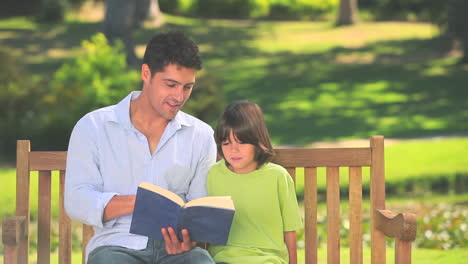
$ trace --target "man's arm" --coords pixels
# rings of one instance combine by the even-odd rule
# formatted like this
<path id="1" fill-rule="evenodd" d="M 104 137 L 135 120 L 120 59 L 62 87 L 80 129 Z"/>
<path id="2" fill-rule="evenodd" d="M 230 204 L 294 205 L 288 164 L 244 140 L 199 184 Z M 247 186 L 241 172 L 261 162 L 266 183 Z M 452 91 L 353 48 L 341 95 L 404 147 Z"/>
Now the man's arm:
<path id="1" fill-rule="evenodd" d="M 73 130 L 70 140 L 67 156 L 67 162 L 65 182 L 64 202 L 66 211 L 69 217 L 74 220 L 83 223 L 99 227 L 104 227 L 104 210 L 107 206 L 109 201 L 119 193 L 103 192 L 103 182 L 99 168 L 99 163 L 97 131 L 96 122 L 88 116 L 84 116 L 76 125 Z M 111 214 L 117 215 L 110 209 Z M 106 224 L 112 225 L 112 221 Z"/>
<path id="2" fill-rule="evenodd" d="M 289 258 L 289 264 L 297 264 L 297 256 L 296 237 L 296 231 L 287 231 L 285 232 L 284 233 L 284 240 L 286 244 L 288 250 Z"/>
<path id="3" fill-rule="evenodd" d="M 109 201 L 104 209 L 103 217 L 103 221 L 105 222 L 115 218 L 133 213 L 136 195 L 115 195 L 117 196 L 113 196 L 111 200 Z"/>

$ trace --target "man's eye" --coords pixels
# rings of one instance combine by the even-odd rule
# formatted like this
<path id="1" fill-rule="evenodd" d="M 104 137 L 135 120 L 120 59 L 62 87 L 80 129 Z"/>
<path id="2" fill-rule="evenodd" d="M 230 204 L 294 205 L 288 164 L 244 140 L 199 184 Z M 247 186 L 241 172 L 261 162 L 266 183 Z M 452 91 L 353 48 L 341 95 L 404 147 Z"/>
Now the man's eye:
<path id="1" fill-rule="evenodd" d="M 185 91 L 186 90 L 189 90 L 193 88 L 193 86 L 189 85 L 188 86 L 184 86 Z"/>
<path id="2" fill-rule="evenodd" d="M 229 143 L 228 141 L 224 141 L 226 142 L 222 142 L 221 145 L 225 146 L 230 144 Z"/>
<path id="3" fill-rule="evenodd" d="M 172 88 L 176 86 L 176 84 L 170 83 L 165 84 L 167 85 L 167 86 Z"/>

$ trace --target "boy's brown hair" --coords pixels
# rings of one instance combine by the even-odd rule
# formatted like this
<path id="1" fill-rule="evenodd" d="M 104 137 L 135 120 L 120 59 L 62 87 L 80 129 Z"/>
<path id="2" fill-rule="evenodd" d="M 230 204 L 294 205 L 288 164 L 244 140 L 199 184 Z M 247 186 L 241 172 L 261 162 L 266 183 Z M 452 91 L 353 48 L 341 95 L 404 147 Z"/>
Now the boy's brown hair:
<path id="1" fill-rule="evenodd" d="M 274 155 L 274 153 L 267 128 L 261 108 L 256 104 L 243 100 L 239 101 L 235 101 L 228 105 L 219 119 L 217 125 L 215 132 L 215 139 L 217 146 L 218 154 L 224 159 L 224 155 L 222 151 L 222 143 L 229 140 L 230 131 L 232 130 L 234 137 L 240 142 L 255 145 L 255 153 L 254 158 L 257 163 L 257 169 L 272 159 Z"/>

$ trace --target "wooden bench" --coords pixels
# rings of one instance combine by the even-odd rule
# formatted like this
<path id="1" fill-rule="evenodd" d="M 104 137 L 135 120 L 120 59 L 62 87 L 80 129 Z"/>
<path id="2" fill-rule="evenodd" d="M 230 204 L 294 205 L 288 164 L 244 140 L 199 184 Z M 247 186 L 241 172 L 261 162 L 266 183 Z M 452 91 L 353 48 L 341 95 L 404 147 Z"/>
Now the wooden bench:
<path id="1" fill-rule="evenodd" d="M 369 148 L 325 148 L 303 149 L 277 149 L 274 162 L 286 167 L 295 180 L 297 167 L 304 168 L 305 263 L 318 263 L 317 206 L 318 199 L 317 176 L 317 168 L 326 167 L 327 247 L 327 263 L 332 264 L 340 263 L 340 200 L 339 167 L 349 167 L 349 214 L 350 264 L 363 264 L 363 235 L 362 222 L 363 218 L 362 201 L 362 167 L 370 167 L 371 235 L 371 264 L 386 264 L 386 236 L 395 238 L 395 262 L 399 264 L 411 264 L 411 243 L 416 237 L 416 219 L 414 214 L 407 213 L 395 214 L 385 208 L 384 153 L 384 138 L 380 136 L 371 136 Z M 66 152 L 51 152 L 30 151 L 30 141 L 20 140 L 17 145 L 17 169 L 16 216 L 5 218 L 3 222 L 4 264 L 28 263 L 30 219 L 29 189 L 30 187 L 30 171 L 39 171 L 38 223 L 37 264 L 50 263 L 51 203 L 51 171 L 60 171 L 59 220 L 59 263 L 66 264 L 71 263 L 71 221 L 67 216 L 63 208 L 63 191 L 65 175 Z M 84 225 L 82 245 L 83 251 L 93 232 L 90 227 Z"/>

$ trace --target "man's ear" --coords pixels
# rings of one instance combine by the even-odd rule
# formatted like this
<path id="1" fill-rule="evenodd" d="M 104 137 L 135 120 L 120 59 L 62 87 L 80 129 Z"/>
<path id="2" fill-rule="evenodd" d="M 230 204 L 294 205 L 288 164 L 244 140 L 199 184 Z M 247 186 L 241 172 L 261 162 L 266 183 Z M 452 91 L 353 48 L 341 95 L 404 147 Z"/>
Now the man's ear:
<path id="1" fill-rule="evenodd" d="M 148 65 L 146 64 L 142 64 L 141 69 L 141 77 L 144 82 L 150 81 L 151 77 L 151 71 Z"/>

